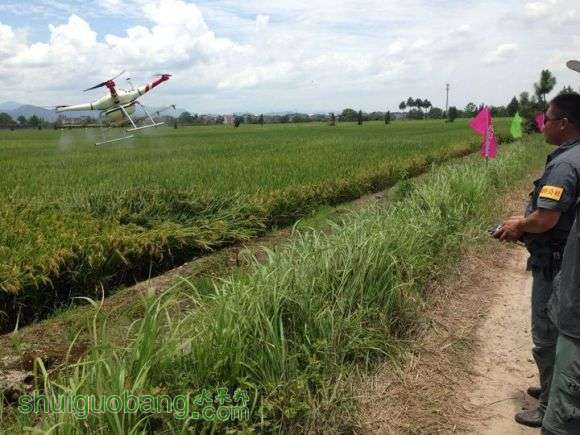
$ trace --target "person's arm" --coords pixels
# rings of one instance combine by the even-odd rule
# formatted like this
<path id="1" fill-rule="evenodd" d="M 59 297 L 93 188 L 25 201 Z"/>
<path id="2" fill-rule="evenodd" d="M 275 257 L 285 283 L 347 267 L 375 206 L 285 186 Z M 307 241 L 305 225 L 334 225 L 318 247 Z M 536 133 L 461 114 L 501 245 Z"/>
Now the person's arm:
<path id="1" fill-rule="evenodd" d="M 554 209 L 549 209 L 539 208 L 526 217 L 516 216 L 508 218 L 502 224 L 500 228 L 493 236 L 501 240 L 512 241 L 518 240 L 524 233 L 532 233 L 536 234 L 548 231 L 556 225 L 561 215 L 561 211 Z"/>
<path id="2" fill-rule="evenodd" d="M 501 228 L 493 236 L 501 240 L 515 241 L 520 239 L 523 233 L 539 234 L 550 230 L 556 225 L 562 213 L 564 213 L 576 202 L 576 187 L 578 180 L 575 168 L 570 164 L 566 162 L 561 162 L 552 168 L 542 179 L 542 184 L 539 189 L 536 210 L 526 217 L 520 216 L 510 217 L 503 222 Z"/>

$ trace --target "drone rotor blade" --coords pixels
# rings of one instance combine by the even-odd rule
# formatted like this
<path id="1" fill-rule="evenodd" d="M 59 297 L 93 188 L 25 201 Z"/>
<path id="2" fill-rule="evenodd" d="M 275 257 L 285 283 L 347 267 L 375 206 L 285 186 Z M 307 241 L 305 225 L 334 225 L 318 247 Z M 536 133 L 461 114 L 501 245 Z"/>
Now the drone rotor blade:
<path id="1" fill-rule="evenodd" d="M 125 73 L 125 70 L 122 71 L 122 72 L 117 75 L 113 78 L 109 80 L 103 82 L 99 84 L 92 87 L 88 88 L 83 91 L 84 92 L 102 87 L 106 85 L 108 83 L 113 81 Z"/>
<path id="2" fill-rule="evenodd" d="M 125 73 L 125 70 L 124 70 L 116 76 L 113 78 L 109 80 L 112 81 L 113 81 Z"/>
<path id="3" fill-rule="evenodd" d="M 578 72 L 580 72 L 580 61 L 576 60 L 571 60 L 566 63 L 567 67 L 572 70 Z"/>
<path id="4" fill-rule="evenodd" d="M 106 85 L 107 81 L 106 81 L 92 87 L 88 88 L 82 91 L 85 92 L 102 87 Z"/>

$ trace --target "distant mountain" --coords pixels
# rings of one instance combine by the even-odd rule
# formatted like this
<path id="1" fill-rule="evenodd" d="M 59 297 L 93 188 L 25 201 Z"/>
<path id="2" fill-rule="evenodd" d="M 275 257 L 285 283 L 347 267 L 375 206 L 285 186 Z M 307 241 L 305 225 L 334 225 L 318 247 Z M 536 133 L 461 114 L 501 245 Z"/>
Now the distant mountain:
<path id="1" fill-rule="evenodd" d="M 13 119 L 17 119 L 19 116 L 23 116 L 29 118 L 34 115 L 49 122 L 54 122 L 57 118 L 57 113 L 53 110 L 31 105 L 23 105 L 7 112 Z"/>
<path id="2" fill-rule="evenodd" d="M 25 105 L 15 102 L 4 102 L 0 104 L 0 112 L 8 113 L 15 121 L 19 116 L 23 116 L 29 118 L 34 115 L 45 120 L 45 121 L 52 122 L 56 121 L 59 115 L 61 115 L 54 110 L 32 105 Z M 99 111 L 76 111 L 74 112 L 65 112 L 61 114 L 70 119 L 71 118 L 90 117 L 95 118 L 99 118 Z M 177 108 L 174 113 L 173 109 L 169 109 L 163 112 L 163 115 L 178 116 L 187 109 Z M 154 107 L 146 106 L 147 110 L 152 114 L 159 110 L 163 109 L 163 107 Z M 136 111 L 136 117 L 142 117 L 146 115 L 139 106 Z"/>
<path id="3" fill-rule="evenodd" d="M 6 102 L 0 103 L 0 111 L 10 111 L 16 109 L 21 106 L 23 105 L 23 104 L 11 101 Z"/>

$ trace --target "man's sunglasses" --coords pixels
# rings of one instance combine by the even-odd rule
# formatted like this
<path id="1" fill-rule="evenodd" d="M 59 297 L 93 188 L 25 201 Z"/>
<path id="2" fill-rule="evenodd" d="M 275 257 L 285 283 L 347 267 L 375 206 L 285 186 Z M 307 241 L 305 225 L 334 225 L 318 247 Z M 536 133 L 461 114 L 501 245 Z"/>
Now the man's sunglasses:
<path id="1" fill-rule="evenodd" d="M 543 113 L 544 117 L 544 121 L 545 123 L 549 121 L 556 121 L 564 119 L 568 118 L 565 116 L 564 116 L 556 118 L 552 118 L 548 117 L 547 112 L 545 112 Z"/>

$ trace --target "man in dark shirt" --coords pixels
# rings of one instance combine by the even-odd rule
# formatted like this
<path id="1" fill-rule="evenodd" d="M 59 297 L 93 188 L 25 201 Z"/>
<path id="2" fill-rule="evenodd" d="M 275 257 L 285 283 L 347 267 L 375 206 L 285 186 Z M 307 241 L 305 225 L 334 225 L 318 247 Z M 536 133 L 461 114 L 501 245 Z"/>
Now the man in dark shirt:
<path id="1" fill-rule="evenodd" d="M 534 345 L 533 353 L 540 375 L 540 388 L 529 388 L 528 392 L 539 399 L 538 409 L 519 412 L 515 417 L 517 422 L 534 427 L 540 427 L 549 401 L 550 383 L 552 378 L 558 333 L 555 325 L 548 315 L 548 302 L 552 296 L 553 280 L 560 267 L 563 250 L 575 216 L 576 205 L 580 191 L 580 119 L 576 118 L 580 105 L 580 96 L 576 94 L 564 94 L 553 99 L 546 113 L 544 135 L 548 143 L 559 146 L 548 156 L 544 174 L 536 180 L 525 215 L 508 218 L 494 236 L 503 240 L 523 240 L 530 253 L 528 268 L 533 274 L 532 295 L 532 337 Z"/>
<path id="2" fill-rule="evenodd" d="M 580 434 L 580 239 L 580 207 L 577 207 L 573 224 L 564 250 L 561 270 L 554 281 L 554 293 L 550 302 L 549 311 L 550 317 L 558 330 L 558 335 L 549 402 L 543 422 L 543 434 Z M 569 123 L 569 141 L 575 140 L 580 145 L 580 97 L 578 95 L 575 106 L 571 106 L 565 111 L 557 113 L 563 128 Z"/>

